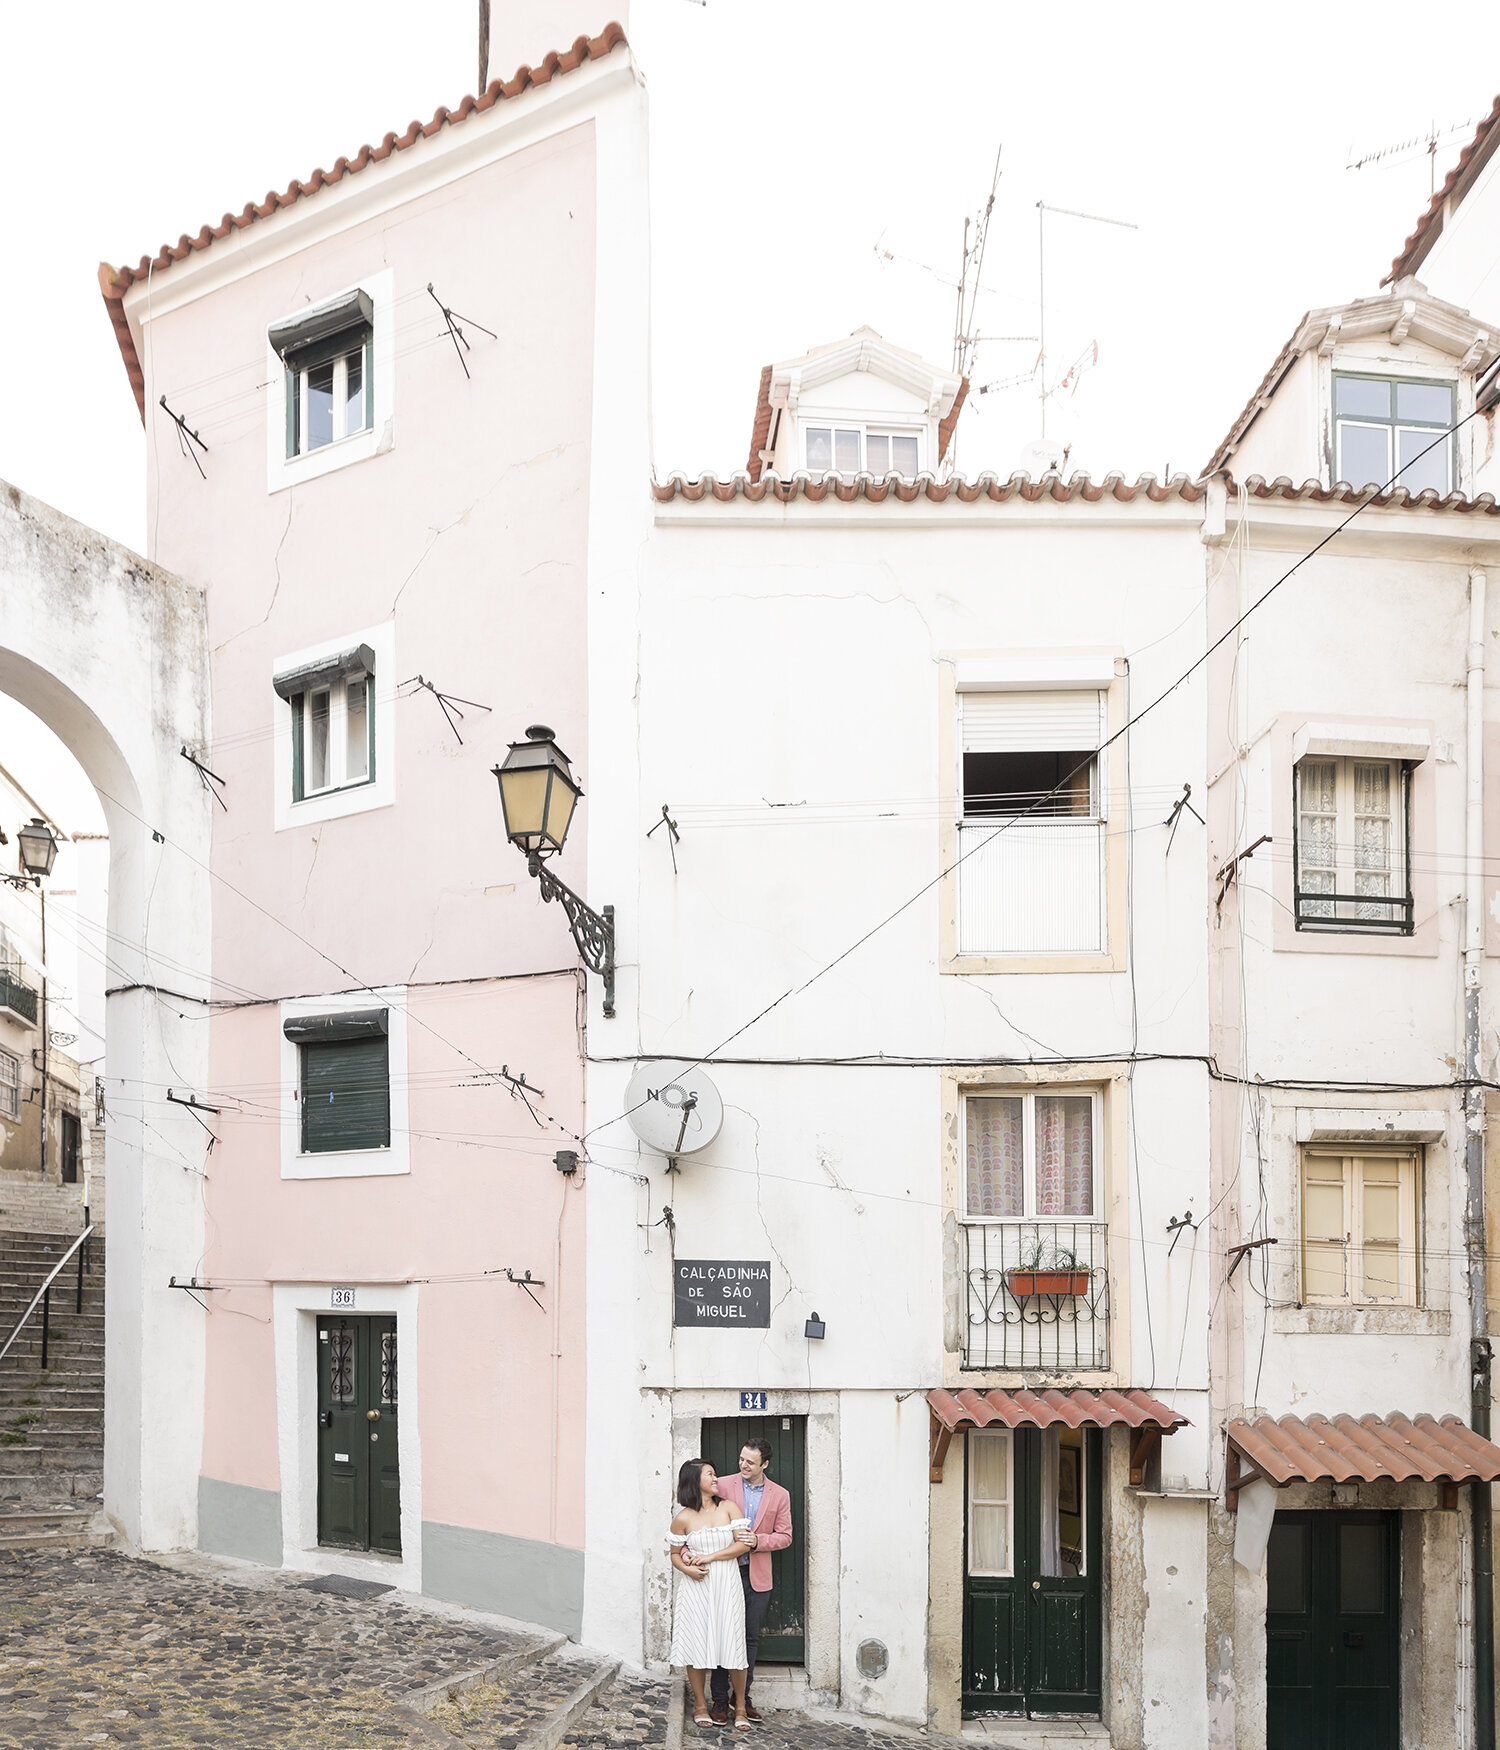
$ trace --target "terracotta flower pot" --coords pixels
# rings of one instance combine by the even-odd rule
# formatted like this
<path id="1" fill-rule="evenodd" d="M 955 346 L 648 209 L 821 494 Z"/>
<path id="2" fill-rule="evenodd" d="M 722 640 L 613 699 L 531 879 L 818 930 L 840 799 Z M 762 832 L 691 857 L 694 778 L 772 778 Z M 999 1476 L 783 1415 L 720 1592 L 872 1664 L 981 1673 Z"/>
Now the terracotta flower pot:
<path id="1" fill-rule="evenodd" d="M 1087 1294 L 1090 1280 L 1090 1272 L 1086 1270 L 1029 1270 L 1016 1268 L 1007 1271 L 1007 1282 L 1011 1295 L 1017 1300 L 1044 1296 L 1067 1297 L 1081 1297 Z"/>

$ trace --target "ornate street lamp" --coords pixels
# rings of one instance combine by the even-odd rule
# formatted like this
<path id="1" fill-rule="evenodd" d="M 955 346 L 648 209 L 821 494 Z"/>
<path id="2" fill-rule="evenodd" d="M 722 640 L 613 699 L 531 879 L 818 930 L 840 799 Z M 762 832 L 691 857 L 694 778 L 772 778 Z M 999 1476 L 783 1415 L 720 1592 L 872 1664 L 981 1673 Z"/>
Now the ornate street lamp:
<path id="1" fill-rule="evenodd" d="M 30 823 L 17 831 L 18 850 L 23 872 L 19 875 L 4 875 L 7 884 L 23 889 L 33 883 L 38 890 L 40 899 L 42 972 L 41 1001 L 40 1164 L 42 1179 L 46 1180 L 48 1149 L 49 1025 L 48 1006 L 48 978 L 46 968 L 46 919 L 44 878 L 50 875 L 58 849 L 57 840 L 42 819 L 34 817 Z"/>
<path id="2" fill-rule="evenodd" d="M 57 842 L 45 822 L 38 818 L 33 818 L 29 825 L 18 830 L 17 836 L 20 859 L 25 873 L 38 880 L 50 874 L 57 852 Z"/>
<path id="3" fill-rule="evenodd" d="M 493 769 L 498 782 L 507 838 L 526 854 L 529 873 L 538 880 L 543 901 L 560 900 L 584 965 L 603 978 L 603 1016 L 614 1015 L 614 907 L 609 904 L 598 914 L 550 872 L 545 860 L 562 851 L 581 790 L 549 727 L 534 724 L 526 729 L 526 741 L 512 744 L 504 762 Z"/>

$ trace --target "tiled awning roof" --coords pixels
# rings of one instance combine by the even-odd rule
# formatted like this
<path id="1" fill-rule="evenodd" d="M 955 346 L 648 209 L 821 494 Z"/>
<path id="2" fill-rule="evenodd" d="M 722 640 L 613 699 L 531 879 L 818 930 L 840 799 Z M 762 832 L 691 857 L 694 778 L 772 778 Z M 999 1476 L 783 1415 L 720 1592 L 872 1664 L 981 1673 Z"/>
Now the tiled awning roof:
<path id="1" fill-rule="evenodd" d="M 1381 284 L 1386 285 L 1416 272 L 1436 242 L 1447 217 L 1477 179 L 1500 142 L 1500 97 L 1496 97 L 1489 113 L 1479 122 L 1475 135 L 1464 149 L 1441 187 L 1432 194 L 1428 208 L 1424 210 Z"/>
<path id="2" fill-rule="evenodd" d="M 965 1388 L 953 1393 L 938 1388 L 927 1393 L 927 1402 L 935 1418 L 950 1431 L 965 1427 L 1065 1426 L 1070 1427 L 1126 1425 L 1135 1428 L 1153 1424 L 1166 1432 L 1187 1424 L 1187 1417 L 1140 1389 L 1095 1392 L 1079 1388 L 1066 1390 L 991 1389 L 983 1393 Z"/>
<path id="3" fill-rule="evenodd" d="M 1500 1448 L 1472 1431 L 1457 1416 L 1407 1415 L 1398 1412 L 1387 1415 L 1286 1416 L 1231 1420 L 1226 1430 L 1231 1452 L 1277 1488 L 1294 1481 L 1372 1481 L 1378 1479 L 1439 1481 L 1500 1480 Z"/>

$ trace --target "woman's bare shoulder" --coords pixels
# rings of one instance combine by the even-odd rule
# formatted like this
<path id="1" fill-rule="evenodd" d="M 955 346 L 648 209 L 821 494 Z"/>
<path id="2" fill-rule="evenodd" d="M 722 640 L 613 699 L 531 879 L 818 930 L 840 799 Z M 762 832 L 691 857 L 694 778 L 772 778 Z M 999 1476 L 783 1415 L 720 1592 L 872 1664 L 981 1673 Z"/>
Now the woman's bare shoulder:
<path id="1" fill-rule="evenodd" d="M 679 1509 L 671 1522 L 670 1529 L 673 1533 L 681 1534 L 688 1533 L 694 1528 L 691 1522 L 697 1515 L 691 1515 L 687 1509 Z"/>

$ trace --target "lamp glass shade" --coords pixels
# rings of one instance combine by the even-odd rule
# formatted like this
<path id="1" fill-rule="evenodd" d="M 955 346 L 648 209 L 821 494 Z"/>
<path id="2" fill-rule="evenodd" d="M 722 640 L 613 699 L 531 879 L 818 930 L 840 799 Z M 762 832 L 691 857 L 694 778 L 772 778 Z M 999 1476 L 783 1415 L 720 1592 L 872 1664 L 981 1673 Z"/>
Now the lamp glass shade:
<path id="1" fill-rule="evenodd" d="M 529 855 L 547 856 L 562 850 L 581 789 L 574 780 L 566 757 L 552 739 L 551 732 L 538 728 L 527 732 L 531 739 L 512 745 L 504 763 L 496 768 L 507 837 Z"/>
<path id="2" fill-rule="evenodd" d="M 57 842 L 43 821 L 34 818 L 31 823 L 18 831 L 17 836 L 20 859 L 25 872 L 34 876 L 46 876 L 50 874 L 57 852 Z"/>

